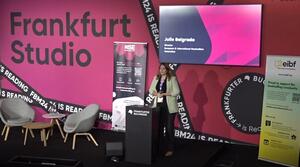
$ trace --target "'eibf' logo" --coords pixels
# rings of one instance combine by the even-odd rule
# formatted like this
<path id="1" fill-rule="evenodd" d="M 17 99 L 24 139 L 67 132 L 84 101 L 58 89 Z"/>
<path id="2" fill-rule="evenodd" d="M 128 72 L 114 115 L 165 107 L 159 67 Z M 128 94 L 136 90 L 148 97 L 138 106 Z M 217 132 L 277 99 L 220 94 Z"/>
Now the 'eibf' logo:
<path id="1" fill-rule="evenodd" d="M 289 61 L 291 60 L 285 61 L 284 61 L 279 60 L 275 61 L 275 67 L 279 68 L 277 69 L 288 68 L 295 68 L 296 66 L 296 61 Z"/>

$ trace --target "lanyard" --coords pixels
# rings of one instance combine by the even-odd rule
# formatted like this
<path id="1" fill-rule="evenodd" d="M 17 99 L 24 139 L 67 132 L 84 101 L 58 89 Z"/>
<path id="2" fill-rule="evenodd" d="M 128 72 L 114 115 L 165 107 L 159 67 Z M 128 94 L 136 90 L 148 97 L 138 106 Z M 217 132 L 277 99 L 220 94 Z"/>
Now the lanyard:
<path id="1" fill-rule="evenodd" d="M 159 92 L 163 91 L 162 90 L 163 84 L 164 84 L 164 80 L 161 79 L 160 82 L 159 88 Z"/>

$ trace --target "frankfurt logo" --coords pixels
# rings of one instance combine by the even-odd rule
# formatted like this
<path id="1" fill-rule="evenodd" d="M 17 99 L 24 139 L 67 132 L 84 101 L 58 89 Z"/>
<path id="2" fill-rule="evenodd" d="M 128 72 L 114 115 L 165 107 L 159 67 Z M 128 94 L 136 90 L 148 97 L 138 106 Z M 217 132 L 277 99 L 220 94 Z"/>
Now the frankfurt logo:
<path id="1" fill-rule="evenodd" d="M 228 82 L 225 88 L 224 88 L 222 97 L 221 101 L 221 105 L 224 115 L 229 123 L 235 128 L 240 131 L 244 133 L 253 134 L 257 134 L 260 132 L 261 116 L 262 105 L 263 97 L 263 89 L 264 75 L 257 73 L 242 73 L 237 76 Z"/>

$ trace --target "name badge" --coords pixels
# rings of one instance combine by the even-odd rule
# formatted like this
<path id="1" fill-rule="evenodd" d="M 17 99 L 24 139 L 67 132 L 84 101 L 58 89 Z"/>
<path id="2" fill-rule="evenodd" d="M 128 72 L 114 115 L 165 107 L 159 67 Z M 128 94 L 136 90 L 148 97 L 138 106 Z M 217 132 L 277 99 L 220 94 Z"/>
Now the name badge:
<path id="1" fill-rule="evenodd" d="M 163 101 L 163 97 L 158 97 L 157 99 L 157 103 L 162 103 Z"/>

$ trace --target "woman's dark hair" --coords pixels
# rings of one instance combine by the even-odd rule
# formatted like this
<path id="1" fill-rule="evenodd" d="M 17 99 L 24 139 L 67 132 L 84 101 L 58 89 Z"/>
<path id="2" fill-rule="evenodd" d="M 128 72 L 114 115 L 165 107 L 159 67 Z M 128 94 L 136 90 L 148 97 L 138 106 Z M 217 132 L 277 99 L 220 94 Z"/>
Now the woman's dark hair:
<path id="1" fill-rule="evenodd" d="M 158 68 L 158 72 L 156 76 L 158 80 L 161 76 L 160 72 L 160 68 L 163 64 L 164 68 L 165 66 L 167 78 L 169 81 L 172 76 L 173 75 L 171 69 L 168 64 L 164 63 L 161 63 Z"/>

